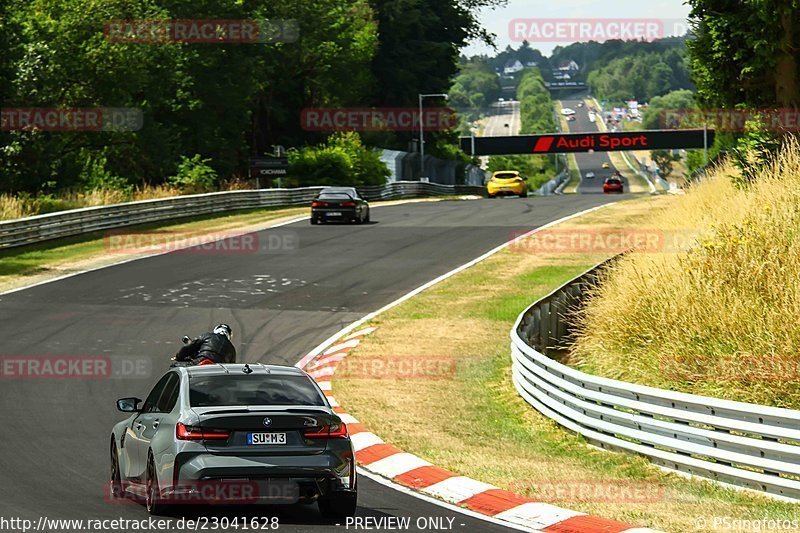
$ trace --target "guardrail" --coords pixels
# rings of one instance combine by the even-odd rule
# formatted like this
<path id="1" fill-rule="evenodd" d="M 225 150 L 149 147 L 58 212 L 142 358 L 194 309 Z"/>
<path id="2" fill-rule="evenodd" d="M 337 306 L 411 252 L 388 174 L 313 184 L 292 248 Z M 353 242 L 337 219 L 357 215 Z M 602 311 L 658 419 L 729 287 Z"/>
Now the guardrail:
<path id="1" fill-rule="evenodd" d="M 534 304 L 521 314 L 511 332 L 513 381 L 519 394 L 536 409 L 568 429 L 584 436 L 590 443 L 603 448 L 641 454 L 662 467 L 791 499 L 800 499 L 800 411 L 718 399 L 643 386 L 586 374 L 558 362 L 557 357 L 569 343 L 572 333 L 566 317 L 581 305 L 587 287 L 595 283 L 601 270 L 608 266 L 605 262 L 568 283 Z"/>
<path id="2" fill-rule="evenodd" d="M 562 192 L 558 189 L 562 189 L 568 183 L 570 175 L 568 169 L 565 169 L 555 177 L 544 184 L 538 189 L 531 194 L 542 196 L 546 196 L 554 194 L 559 194 Z"/>
<path id="3" fill-rule="evenodd" d="M 60 238 L 140 224 L 236 210 L 308 204 L 322 187 L 308 187 L 291 189 L 271 189 L 232 191 L 174 197 L 117 204 L 65 211 L 0 222 L 0 249 L 8 248 Z M 457 194 L 484 194 L 484 187 L 461 185 L 444 185 L 421 182 L 395 182 L 382 186 L 358 187 L 359 192 L 369 201 L 386 200 L 427 196 L 443 196 Z"/>

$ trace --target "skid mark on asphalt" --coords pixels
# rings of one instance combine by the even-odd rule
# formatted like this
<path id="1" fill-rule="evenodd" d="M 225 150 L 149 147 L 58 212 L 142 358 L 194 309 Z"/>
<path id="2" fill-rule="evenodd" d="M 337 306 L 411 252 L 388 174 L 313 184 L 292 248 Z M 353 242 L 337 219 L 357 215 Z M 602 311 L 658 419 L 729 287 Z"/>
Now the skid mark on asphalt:
<path id="1" fill-rule="evenodd" d="M 268 274 L 262 274 L 243 279 L 219 278 L 215 279 L 207 278 L 184 283 L 174 288 L 170 288 L 163 292 L 154 292 L 149 290 L 144 286 L 120 289 L 120 294 L 113 301 L 138 304 L 147 303 L 187 307 L 195 305 L 215 305 L 229 307 L 247 306 L 257 301 L 261 297 L 271 294 L 276 294 L 297 288 L 306 286 L 308 283 L 302 279 L 281 277 Z"/>

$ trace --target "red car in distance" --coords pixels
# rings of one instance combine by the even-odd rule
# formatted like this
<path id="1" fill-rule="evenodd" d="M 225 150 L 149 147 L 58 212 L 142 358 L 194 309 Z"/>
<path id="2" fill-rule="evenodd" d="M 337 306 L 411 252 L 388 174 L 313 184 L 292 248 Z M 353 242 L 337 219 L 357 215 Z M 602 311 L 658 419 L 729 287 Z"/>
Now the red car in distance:
<path id="1" fill-rule="evenodd" d="M 605 194 L 612 193 L 624 193 L 624 187 L 622 179 L 618 177 L 610 177 L 605 179 L 603 186 L 603 191 Z"/>

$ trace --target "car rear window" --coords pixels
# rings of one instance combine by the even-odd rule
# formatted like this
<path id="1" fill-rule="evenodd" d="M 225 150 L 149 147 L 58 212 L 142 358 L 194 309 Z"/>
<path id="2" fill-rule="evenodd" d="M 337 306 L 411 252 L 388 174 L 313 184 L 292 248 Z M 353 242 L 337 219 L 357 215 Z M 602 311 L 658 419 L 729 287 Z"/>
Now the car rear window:
<path id="1" fill-rule="evenodd" d="M 609 184 L 616 185 L 621 184 L 621 181 L 617 179 L 610 178 L 606 180 L 606 183 Z"/>
<path id="2" fill-rule="evenodd" d="M 495 179 L 514 179 L 518 177 L 518 175 L 517 174 L 509 173 L 501 173 L 494 175 Z"/>
<path id="3" fill-rule="evenodd" d="M 318 196 L 318 199 L 323 200 L 348 200 L 352 198 L 349 195 L 344 193 L 323 193 Z"/>
<path id="4" fill-rule="evenodd" d="M 280 405 L 325 406 L 324 399 L 308 377 L 299 375 L 252 375 L 223 375 L 192 377 L 189 382 L 190 392 L 190 406 L 197 407 L 231 406 L 244 405 Z"/>

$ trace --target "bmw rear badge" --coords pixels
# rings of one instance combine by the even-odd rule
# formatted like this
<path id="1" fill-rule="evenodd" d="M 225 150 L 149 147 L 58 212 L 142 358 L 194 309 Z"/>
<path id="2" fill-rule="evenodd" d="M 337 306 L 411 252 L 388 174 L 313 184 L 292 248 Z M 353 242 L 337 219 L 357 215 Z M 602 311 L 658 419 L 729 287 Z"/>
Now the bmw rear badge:
<path id="1" fill-rule="evenodd" d="M 267 427 L 271 426 L 272 423 L 272 419 L 268 417 L 263 419 L 263 425 Z"/>

